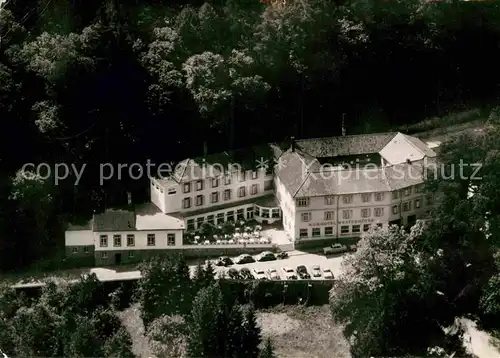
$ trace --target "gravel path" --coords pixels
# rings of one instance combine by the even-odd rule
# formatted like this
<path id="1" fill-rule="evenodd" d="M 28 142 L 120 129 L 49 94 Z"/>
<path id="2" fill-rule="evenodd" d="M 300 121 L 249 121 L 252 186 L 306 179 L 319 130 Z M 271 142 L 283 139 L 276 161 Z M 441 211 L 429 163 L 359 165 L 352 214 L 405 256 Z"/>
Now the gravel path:
<path id="1" fill-rule="evenodd" d="M 300 321 L 295 319 L 290 318 L 286 313 L 258 313 L 257 324 L 261 327 L 263 335 L 282 335 L 289 332 L 294 330 L 300 327 Z"/>
<path id="2" fill-rule="evenodd" d="M 152 357 L 149 347 L 149 343 L 147 339 L 144 334 L 145 334 L 144 326 L 141 318 L 139 309 L 137 305 L 134 305 L 119 313 L 118 315 L 122 321 L 123 324 L 127 330 L 131 334 L 132 342 L 132 351 L 136 357 L 141 358 L 147 358 Z"/>

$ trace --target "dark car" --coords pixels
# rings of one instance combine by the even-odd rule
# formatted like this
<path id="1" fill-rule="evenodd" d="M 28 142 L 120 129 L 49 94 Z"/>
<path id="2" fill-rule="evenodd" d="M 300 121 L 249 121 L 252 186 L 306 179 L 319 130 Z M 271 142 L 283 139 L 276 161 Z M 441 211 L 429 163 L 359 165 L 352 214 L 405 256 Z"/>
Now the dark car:
<path id="1" fill-rule="evenodd" d="M 301 265 L 297 267 L 296 271 L 298 275 L 301 279 L 310 279 L 311 277 L 307 270 L 307 268 L 303 265 Z"/>
<path id="2" fill-rule="evenodd" d="M 276 260 L 276 256 L 272 252 L 268 251 L 265 251 L 258 255 L 257 254 L 256 261 L 263 262 L 268 261 L 272 261 Z"/>
<path id="3" fill-rule="evenodd" d="M 241 264 L 254 263 L 255 261 L 253 257 L 247 254 L 242 254 L 236 258 L 234 262 L 237 264 Z"/>
<path id="4" fill-rule="evenodd" d="M 230 268 L 227 273 L 230 279 L 239 279 L 241 278 L 239 272 L 234 268 Z"/>
<path id="5" fill-rule="evenodd" d="M 224 257 L 226 256 L 219 258 L 216 263 L 217 266 L 223 266 L 225 267 L 233 265 L 233 261 L 228 257 Z"/>
<path id="6" fill-rule="evenodd" d="M 277 254 L 276 253 L 276 257 L 279 259 L 283 259 L 288 258 L 288 253 L 286 252 L 281 252 Z"/>
<path id="7" fill-rule="evenodd" d="M 249 269 L 245 267 L 241 269 L 239 275 L 240 273 L 241 278 L 247 280 L 253 280 L 254 278 L 254 277 Z"/>

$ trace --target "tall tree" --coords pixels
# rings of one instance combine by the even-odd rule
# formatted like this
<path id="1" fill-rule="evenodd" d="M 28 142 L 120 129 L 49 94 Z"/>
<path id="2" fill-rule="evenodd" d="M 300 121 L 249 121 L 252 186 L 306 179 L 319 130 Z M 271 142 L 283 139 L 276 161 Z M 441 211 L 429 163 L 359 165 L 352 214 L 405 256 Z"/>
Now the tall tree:
<path id="1" fill-rule="evenodd" d="M 169 257 L 160 259 L 156 258 L 141 266 L 141 272 L 142 278 L 138 285 L 137 294 L 141 309 L 141 314 L 146 328 L 154 319 L 164 315 L 173 315 L 177 314 L 184 315 L 189 313 L 191 309 L 191 281 L 189 273 L 189 268 L 181 257 Z"/>
<path id="2" fill-rule="evenodd" d="M 17 208 L 18 218 L 17 225 L 18 237 L 27 240 L 18 242 L 24 249 L 24 257 L 19 257 L 19 260 L 28 260 L 28 264 L 31 260 L 41 258 L 43 254 L 55 248 L 54 242 L 50 236 L 52 228 L 51 221 L 54 217 L 55 192 L 52 180 L 53 177 L 48 168 L 49 173 L 38 173 L 20 170 L 16 174 L 12 181 L 11 193 L 10 198 Z"/>
<path id="3" fill-rule="evenodd" d="M 244 330 L 245 328 L 242 314 L 241 309 L 238 305 L 234 305 L 229 315 L 228 324 L 226 328 L 227 334 L 225 357 L 244 357 L 245 355 L 243 337 L 244 339 Z"/>
<path id="4" fill-rule="evenodd" d="M 265 344 L 263 348 L 260 353 L 259 358 L 275 358 L 274 350 L 271 339 L 269 336 L 265 341 Z"/>
<path id="5" fill-rule="evenodd" d="M 242 343 L 243 356 L 248 357 L 258 357 L 259 353 L 259 346 L 261 342 L 261 332 L 260 328 L 257 323 L 257 319 L 255 310 L 253 305 L 249 305 L 246 310 L 244 317 L 244 321 Z"/>
<path id="6" fill-rule="evenodd" d="M 175 315 L 177 316 L 163 316 L 154 320 L 148 329 L 147 335 L 153 355 L 154 354 L 161 357 L 163 356 L 174 357 L 187 357 L 187 342 L 189 333 L 188 329 L 188 325 L 185 319 L 181 316 Z"/>
<path id="7" fill-rule="evenodd" d="M 196 296 L 193 302 L 193 307 L 191 312 L 188 343 L 188 348 L 189 356 L 196 357 L 211 357 L 224 356 L 225 351 L 224 346 L 220 346 L 221 337 L 225 334 L 223 327 L 218 325 L 226 314 L 222 299 L 222 295 L 218 286 L 214 285 L 209 287 L 201 289 Z"/>

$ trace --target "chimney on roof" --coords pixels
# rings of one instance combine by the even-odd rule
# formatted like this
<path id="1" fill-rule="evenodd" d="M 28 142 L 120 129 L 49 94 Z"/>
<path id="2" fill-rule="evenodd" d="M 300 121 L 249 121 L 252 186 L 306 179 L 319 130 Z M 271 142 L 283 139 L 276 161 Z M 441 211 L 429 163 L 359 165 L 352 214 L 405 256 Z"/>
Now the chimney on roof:
<path id="1" fill-rule="evenodd" d="M 292 136 L 290 139 L 291 139 L 291 151 L 294 152 L 295 152 L 296 146 L 295 139 L 296 138 Z"/>
<path id="2" fill-rule="evenodd" d="M 130 205 L 128 206 L 132 205 L 132 196 L 131 192 L 127 192 L 127 205 Z"/>
<path id="3" fill-rule="evenodd" d="M 406 160 L 407 164 L 411 164 L 411 161 L 408 157 Z"/>

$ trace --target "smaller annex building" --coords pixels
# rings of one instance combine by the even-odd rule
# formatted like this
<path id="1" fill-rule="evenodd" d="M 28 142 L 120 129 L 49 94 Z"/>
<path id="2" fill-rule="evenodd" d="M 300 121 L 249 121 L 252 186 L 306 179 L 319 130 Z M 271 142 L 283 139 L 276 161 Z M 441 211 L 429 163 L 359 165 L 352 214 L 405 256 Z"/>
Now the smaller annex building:
<path id="1" fill-rule="evenodd" d="M 153 254 L 159 250 L 181 249 L 183 240 L 184 221 L 174 216 L 162 213 L 154 204 L 148 203 L 137 207 L 126 209 L 109 209 L 100 214 L 95 214 L 89 222 L 83 225 L 69 225 L 65 233 L 66 256 L 91 262 L 97 265 L 117 265 L 132 262 L 136 262 Z"/>

